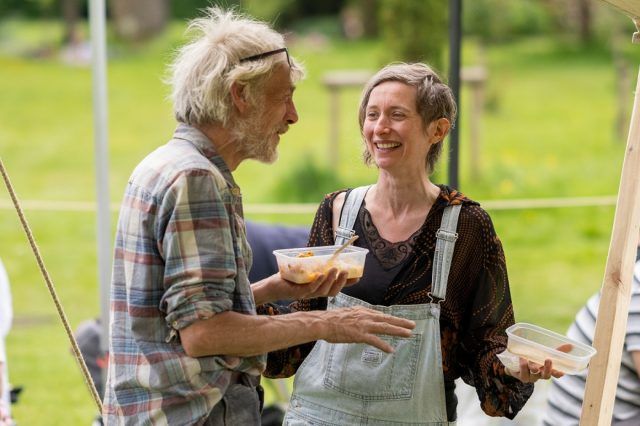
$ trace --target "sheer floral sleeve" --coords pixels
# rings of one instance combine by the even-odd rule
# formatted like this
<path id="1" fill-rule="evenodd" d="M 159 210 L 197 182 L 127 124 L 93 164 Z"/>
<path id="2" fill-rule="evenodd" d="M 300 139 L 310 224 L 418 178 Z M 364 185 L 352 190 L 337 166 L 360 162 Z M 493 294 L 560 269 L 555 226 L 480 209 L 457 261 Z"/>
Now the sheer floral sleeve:
<path id="1" fill-rule="evenodd" d="M 503 364 L 497 359 L 496 354 L 504 350 L 507 338 L 504 330 L 514 323 L 514 316 L 503 249 L 489 217 L 484 210 L 477 208 L 480 219 L 479 242 L 482 246 L 482 260 L 480 272 L 475 279 L 474 292 L 470 306 L 469 326 L 462 334 L 458 361 L 461 376 L 465 382 L 475 387 L 483 410 L 490 416 L 503 416 L 511 419 L 521 410 L 533 391 L 533 385 L 523 383 L 505 373 Z"/>

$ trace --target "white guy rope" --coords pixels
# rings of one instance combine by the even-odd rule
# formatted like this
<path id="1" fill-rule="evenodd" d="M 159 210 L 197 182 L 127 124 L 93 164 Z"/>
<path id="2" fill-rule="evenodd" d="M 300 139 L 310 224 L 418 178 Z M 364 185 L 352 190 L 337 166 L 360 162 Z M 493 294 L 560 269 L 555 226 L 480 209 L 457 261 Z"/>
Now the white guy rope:
<path id="1" fill-rule="evenodd" d="M 488 210 L 507 210 L 530 209 L 561 208 L 584 207 L 615 206 L 616 202 L 616 196 L 610 196 L 577 197 L 565 198 L 514 199 L 480 201 L 481 206 Z M 265 204 L 245 204 L 244 209 L 245 213 L 254 214 L 314 214 L 318 207 L 318 203 L 288 203 L 284 204 L 269 203 Z M 26 210 L 41 211 L 92 212 L 96 212 L 96 206 L 94 202 L 76 201 L 70 201 L 22 200 L 22 205 Z M 0 199 L 0 210 L 13 209 L 13 204 L 8 200 Z M 116 213 L 119 209 L 119 204 L 112 203 L 109 208 Z"/>

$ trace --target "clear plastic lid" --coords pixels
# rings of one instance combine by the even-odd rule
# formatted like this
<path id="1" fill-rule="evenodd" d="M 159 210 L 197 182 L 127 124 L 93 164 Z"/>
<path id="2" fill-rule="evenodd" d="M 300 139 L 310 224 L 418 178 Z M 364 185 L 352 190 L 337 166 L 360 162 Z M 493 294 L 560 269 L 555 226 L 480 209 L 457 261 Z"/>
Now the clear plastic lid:
<path id="1" fill-rule="evenodd" d="M 597 352 L 594 348 L 581 342 L 576 341 L 565 336 L 538 326 L 526 323 L 517 323 L 507 328 L 508 341 L 507 348 L 509 352 L 542 365 L 547 358 L 553 362 L 553 368 L 567 374 L 576 374 L 585 369 L 588 365 L 590 358 Z"/>

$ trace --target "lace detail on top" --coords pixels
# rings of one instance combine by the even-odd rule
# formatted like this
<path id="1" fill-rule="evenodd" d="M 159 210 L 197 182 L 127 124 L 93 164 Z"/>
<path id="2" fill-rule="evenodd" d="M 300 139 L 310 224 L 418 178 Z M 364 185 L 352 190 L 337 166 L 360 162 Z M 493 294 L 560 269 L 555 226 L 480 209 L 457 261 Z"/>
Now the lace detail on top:
<path id="1" fill-rule="evenodd" d="M 367 244 L 370 248 L 372 253 L 377 259 L 385 270 L 391 269 L 407 260 L 412 253 L 416 238 L 421 234 L 422 226 L 405 241 L 395 242 L 390 242 L 381 237 L 373 222 L 370 212 L 366 208 L 363 202 L 358 218 L 362 226 Z"/>

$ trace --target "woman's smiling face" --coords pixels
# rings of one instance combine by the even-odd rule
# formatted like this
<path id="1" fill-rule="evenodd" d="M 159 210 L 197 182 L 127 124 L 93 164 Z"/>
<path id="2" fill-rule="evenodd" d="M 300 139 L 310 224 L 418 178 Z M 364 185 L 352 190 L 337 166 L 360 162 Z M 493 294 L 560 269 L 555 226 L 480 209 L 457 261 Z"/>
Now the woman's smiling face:
<path id="1" fill-rule="evenodd" d="M 388 81 L 380 84 L 372 90 L 367 104 L 363 129 L 363 133 L 369 153 L 377 166 L 381 169 L 398 171 L 417 168 L 425 171 L 425 159 L 432 144 L 439 142 L 430 134 L 431 124 L 425 129 L 422 118 L 416 108 L 416 101 L 417 91 L 415 87 L 396 81 Z"/>

